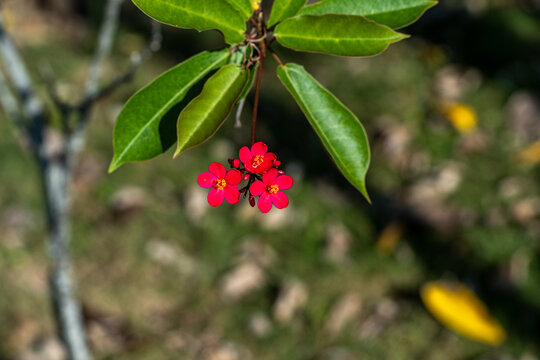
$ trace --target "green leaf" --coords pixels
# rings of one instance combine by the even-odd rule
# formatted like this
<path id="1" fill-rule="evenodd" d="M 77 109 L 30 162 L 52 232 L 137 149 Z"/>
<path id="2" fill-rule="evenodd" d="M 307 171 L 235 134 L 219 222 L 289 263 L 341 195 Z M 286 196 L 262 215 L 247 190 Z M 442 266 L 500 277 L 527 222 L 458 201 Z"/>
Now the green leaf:
<path id="1" fill-rule="evenodd" d="M 252 88 L 255 81 L 255 79 L 259 64 L 259 62 L 257 62 L 252 68 L 248 70 L 249 74 L 247 82 L 238 100 L 242 100 L 243 99 L 248 95 Z"/>
<path id="2" fill-rule="evenodd" d="M 253 13 L 253 9 L 251 5 L 250 0 L 226 0 L 227 2 L 243 15 L 245 21 L 249 20 L 249 19 Z"/>
<path id="3" fill-rule="evenodd" d="M 147 160 L 165 152 L 176 140 L 176 133 L 175 129 L 177 116 L 181 109 L 173 110 L 187 96 L 190 89 L 212 71 L 221 66 L 226 62 L 229 56 L 228 49 L 214 52 L 203 52 L 181 63 L 164 73 L 138 92 L 128 100 L 118 117 L 113 134 L 114 150 L 114 156 L 109 169 L 110 173 L 126 162 Z"/>
<path id="4" fill-rule="evenodd" d="M 176 157 L 185 150 L 196 146 L 204 142 L 212 136 L 219 128 L 228 116 L 243 90 L 248 79 L 248 71 L 241 69 L 238 65 L 232 64 L 224 66 L 207 81 L 200 95 L 185 107 L 178 119 L 177 129 L 178 133 L 178 145 L 174 157 Z"/>
<path id="5" fill-rule="evenodd" d="M 365 178 L 370 162 L 370 152 L 367 135 L 362 125 L 354 114 L 331 93 L 319 83 L 300 66 L 293 63 L 278 67 L 278 76 L 284 85 L 293 96 L 340 170 L 350 183 L 354 186 L 370 201 L 365 184 Z"/>
<path id="6" fill-rule="evenodd" d="M 438 1 L 426 0 L 396 0 L 374 1 L 329 0 L 323 0 L 314 4 L 305 7 L 298 13 L 302 15 L 317 15 L 330 14 L 361 15 L 380 24 L 386 25 L 392 28 L 400 28 L 415 22 L 426 10 L 435 5 Z"/>
<path id="7" fill-rule="evenodd" d="M 271 27 L 276 24 L 280 22 L 297 14 L 300 9 L 306 4 L 307 0 L 275 0 L 273 5 L 268 23 L 268 27 Z"/>
<path id="8" fill-rule="evenodd" d="M 132 0 L 144 13 L 158 21 L 174 26 L 185 28 L 193 28 L 201 31 L 211 29 L 216 29 L 223 33 L 226 42 L 230 44 L 242 42 L 245 38 L 244 33 L 246 29 L 245 21 L 243 15 L 239 12 L 225 0 Z"/>
<path id="9" fill-rule="evenodd" d="M 406 35 L 395 32 L 386 26 L 377 24 L 361 16 L 353 15 L 341 15 L 329 14 L 327 15 L 302 15 L 291 18 L 279 24 L 276 28 L 274 34 L 278 42 L 284 46 L 295 50 L 322 53 L 345 56 L 368 56 L 375 55 L 383 51 L 392 43 L 407 37 Z"/>

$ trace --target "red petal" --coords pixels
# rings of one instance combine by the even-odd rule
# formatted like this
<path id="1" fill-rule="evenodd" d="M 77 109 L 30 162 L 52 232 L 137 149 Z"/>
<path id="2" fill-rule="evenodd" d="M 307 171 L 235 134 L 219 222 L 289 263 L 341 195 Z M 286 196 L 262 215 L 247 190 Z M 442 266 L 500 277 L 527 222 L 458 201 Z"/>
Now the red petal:
<path id="1" fill-rule="evenodd" d="M 225 194 L 224 190 L 221 190 L 214 188 L 212 189 L 211 189 L 208 195 L 208 202 L 211 206 L 215 207 L 220 206 L 223 202 Z"/>
<path id="2" fill-rule="evenodd" d="M 198 176 L 197 181 L 198 185 L 204 188 L 209 188 L 214 186 L 214 182 L 218 179 L 213 174 L 207 172 L 203 173 L 202 173 Z"/>
<path id="3" fill-rule="evenodd" d="M 248 147 L 246 145 L 239 150 L 239 157 L 242 162 L 246 167 L 246 164 L 251 163 L 252 156 L 250 151 Z"/>
<path id="4" fill-rule="evenodd" d="M 225 198 L 227 202 L 231 204 L 235 204 L 239 202 L 240 198 L 240 193 L 236 186 L 229 186 L 225 187 Z"/>
<path id="5" fill-rule="evenodd" d="M 267 152 L 267 145 L 262 142 L 256 142 L 251 148 L 251 154 L 252 156 L 261 155 L 265 155 Z"/>
<path id="6" fill-rule="evenodd" d="M 286 190 L 292 187 L 294 182 L 293 181 L 292 177 L 291 177 L 287 175 L 281 175 L 276 178 L 275 183 L 279 188 L 281 190 Z"/>
<path id="7" fill-rule="evenodd" d="M 288 206 L 289 202 L 288 197 L 282 191 L 278 191 L 277 193 L 272 195 L 272 202 L 274 206 L 279 209 L 282 209 Z"/>
<path id="8" fill-rule="evenodd" d="M 258 201 L 258 206 L 259 208 L 262 213 L 266 213 L 270 211 L 272 207 L 272 200 L 269 194 L 265 192 L 260 197 Z"/>
<path id="9" fill-rule="evenodd" d="M 242 180 L 242 176 L 241 172 L 235 169 L 233 169 L 228 171 L 225 177 L 227 184 L 234 185 L 238 185 Z"/>
<path id="10" fill-rule="evenodd" d="M 269 170 L 264 174 L 263 175 L 263 181 L 265 185 L 270 185 L 274 184 L 278 173 L 278 170 L 274 168 L 273 168 Z"/>
<path id="11" fill-rule="evenodd" d="M 211 164 L 210 164 L 208 168 L 210 172 L 211 173 L 217 177 L 217 178 L 222 179 L 224 178 L 226 174 L 226 170 L 225 166 L 219 163 L 215 162 Z"/>
<path id="12" fill-rule="evenodd" d="M 250 187 L 250 193 L 254 196 L 259 196 L 265 192 L 266 187 L 264 183 L 262 181 L 258 180 L 259 181 L 255 181 Z"/>
<path id="13" fill-rule="evenodd" d="M 276 155 L 272 153 L 268 153 L 264 155 L 264 161 L 257 169 L 261 174 L 271 168 L 274 164 L 274 162 L 276 159 Z"/>

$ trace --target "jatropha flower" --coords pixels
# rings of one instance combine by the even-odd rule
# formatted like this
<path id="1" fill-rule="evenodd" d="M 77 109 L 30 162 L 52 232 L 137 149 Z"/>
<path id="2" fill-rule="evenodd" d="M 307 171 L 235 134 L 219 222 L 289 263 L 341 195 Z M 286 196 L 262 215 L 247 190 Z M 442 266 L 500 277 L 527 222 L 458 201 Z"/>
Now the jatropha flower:
<path id="1" fill-rule="evenodd" d="M 276 161 L 276 154 L 268 152 L 267 145 L 261 142 L 257 142 L 251 147 L 251 151 L 247 146 L 242 147 L 239 152 L 240 161 L 242 162 L 245 168 L 248 172 L 258 174 L 262 174 L 267 171 L 274 166 L 274 162 Z"/>
<path id="2" fill-rule="evenodd" d="M 240 199 L 240 193 L 237 186 L 242 180 L 242 175 L 239 170 L 233 169 L 227 171 L 224 165 L 216 162 L 210 164 L 208 168 L 209 172 L 205 172 L 200 174 L 197 179 L 199 185 L 204 188 L 212 188 L 208 195 L 208 201 L 210 205 L 214 207 L 219 206 L 223 203 L 224 199 L 231 204 L 236 204 Z"/>
<path id="3" fill-rule="evenodd" d="M 258 206 L 262 213 L 266 213 L 270 211 L 273 204 L 277 209 L 282 209 L 288 206 L 289 202 L 288 198 L 282 190 L 286 190 L 292 187 L 293 183 L 293 179 L 287 175 L 279 175 L 279 170 L 272 168 L 262 175 L 262 181 L 260 180 L 255 181 L 250 187 L 250 193 L 254 196 L 260 196 L 258 202 Z"/>
<path id="4" fill-rule="evenodd" d="M 289 189 L 293 184 L 293 179 L 277 168 L 282 164 L 277 159 L 275 154 L 268 152 L 267 145 L 261 142 L 253 144 L 252 148 L 244 147 L 239 150 L 239 159 L 229 159 L 231 170 L 227 171 L 222 164 L 214 162 L 209 167 L 209 171 L 199 175 L 197 181 L 200 186 L 211 189 L 208 195 L 208 201 L 211 206 L 219 206 L 225 200 L 231 204 L 236 204 L 239 200 L 242 193 L 245 197 L 249 195 L 249 202 L 252 207 L 257 203 L 255 197 L 259 197 L 258 206 L 262 213 L 268 213 L 273 206 L 282 209 L 288 206 L 289 201 L 283 190 Z M 246 186 L 239 190 L 238 186 L 243 181 L 247 181 Z"/>

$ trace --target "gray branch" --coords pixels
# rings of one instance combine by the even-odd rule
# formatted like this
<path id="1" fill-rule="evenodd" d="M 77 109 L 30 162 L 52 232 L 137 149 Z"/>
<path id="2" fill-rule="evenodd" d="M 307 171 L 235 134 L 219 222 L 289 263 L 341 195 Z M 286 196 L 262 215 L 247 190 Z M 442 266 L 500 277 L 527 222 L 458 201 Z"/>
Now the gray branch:
<path id="1" fill-rule="evenodd" d="M 87 78 L 85 89 L 85 98 L 93 97 L 98 93 L 99 87 L 99 80 L 101 76 L 105 62 L 110 55 L 114 41 L 118 26 L 121 7 L 124 0 L 108 0 L 105 6 L 104 18 L 99 33 L 97 47 L 91 64 L 89 74 Z M 85 108 L 80 114 L 76 127 L 68 140 L 68 153 L 70 156 L 70 163 L 72 163 L 84 146 L 89 117 L 88 108 Z"/>
<path id="2" fill-rule="evenodd" d="M 6 70 L 22 104 L 23 115 L 30 120 L 24 126 L 38 162 L 44 190 L 48 224 L 48 245 L 51 267 L 50 273 L 51 291 L 51 297 L 53 302 L 60 335 L 65 345 L 69 358 L 73 360 L 86 360 L 90 358 L 85 337 L 80 308 L 75 295 L 75 290 L 71 276 L 71 264 L 68 249 L 70 234 L 70 224 L 68 212 L 70 201 L 68 187 L 68 171 L 62 154 L 54 154 L 48 149 L 44 136 L 44 128 L 46 124 L 42 101 L 36 95 L 31 78 L 19 53 L 3 27 L 3 20 L 0 16 L 0 54 Z M 7 97 L 2 102 L 7 112 L 10 107 Z M 20 122 L 19 117 L 13 120 Z"/>
<path id="3" fill-rule="evenodd" d="M 7 80 L 4 75 L 0 69 L 0 103 L 7 117 L 10 118 L 19 129 L 22 129 L 23 125 L 23 117 L 18 105 L 16 97 L 12 90 L 9 86 Z"/>
<path id="4" fill-rule="evenodd" d="M 113 45 L 118 26 L 118 21 L 122 4 L 124 0 L 108 0 L 105 9 L 104 18 L 99 32 L 98 43 L 90 68 L 89 74 L 87 78 L 85 89 L 85 95 L 90 96 L 97 92 L 99 88 L 99 80 L 101 76 L 104 64 L 107 59 L 110 55 Z"/>
<path id="5" fill-rule="evenodd" d="M 15 91 L 8 85 L 8 81 L 0 71 L 0 103 L 6 113 L 28 137 L 38 163 L 44 191 L 48 226 L 48 252 L 51 264 L 50 277 L 51 296 L 54 306 L 59 332 L 70 360 L 89 360 L 90 356 L 86 342 L 80 307 L 75 295 L 75 287 L 71 275 L 71 261 L 68 250 L 71 237 L 71 225 L 69 211 L 71 204 L 71 193 L 69 188 L 77 155 L 83 147 L 86 135 L 90 110 L 95 102 L 132 78 L 140 65 L 160 48 L 162 36 L 159 24 L 152 22 L 152 36 L 147 47 L 140 52 L 131 56 L 129 69 L 103 87 L 99 88 L 99 82 L 105 62 L 110 55 L 117 30 L 120 11 L 123 0 L 107 0 L 103 20 L 98 37 L 98 42 L 86 83 L 84 96 L 80 103 L 75 106 L 68 105 L 56 97 L 54 102 L 63 108 L 62 115 L 65 127 L 62 149 L 53 149 L 45 135 L 46 121 L 43 103 L 37 96 L 30 76 L 19 53 L 3 27 L 3 20 L 0 15 L 0 57 Z M 78 118 L 76 127 L 72 130 L 67 127 L 67 117 L 75 113 Z M 49 91 L 55 91 L 52 83 Z"/>
<path id="6" fill-rule="evenodd" d="M 30 138 L 33 149 L 38 158 L 42 158 L 44 149 L 43 144 L 43 128 L 44 124 L 43 111 L 43 103 L 36 95 L 29 72 L 25 66 L 23 61 L 11 39 L 4 30 L 4 20 L 0 13 L 0 54 L 9 78 L 14 87 L 18 97 L 22 104 L 23 112 L 24 116 L 30 120 L 25 126 L 27 134 Z"/>

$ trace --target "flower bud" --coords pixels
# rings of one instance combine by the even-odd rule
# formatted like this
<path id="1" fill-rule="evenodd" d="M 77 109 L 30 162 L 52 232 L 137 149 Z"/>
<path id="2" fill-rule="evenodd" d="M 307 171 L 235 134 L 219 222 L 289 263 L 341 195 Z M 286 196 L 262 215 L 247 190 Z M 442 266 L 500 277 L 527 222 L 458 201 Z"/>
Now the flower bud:
<path id="1" fill-rule="evenodd" d="M 230 158 L 229 157 L 228 162 L 231 167 L 235 167 L 233 165 L 233 160 L 234 159 Z"/>
<path id="2" fill-rule="evenodd" d="M 239 159 L 235 159 L 233 160 L 232 161 L 231 167 L 232 166 L 234 168 L 238 168 L 240 166 L 240 162 Z"/>
<path id="3" fill-rule="evenodd" d="M 281 161 L 275 160 L 274 159 L 273 166 L 277 167 L 281 165 Z"/>
<path id="4" fill-rule="evenodd" d="M 243 180 L 245 181 L 249 180 L 249 179 L 251 175 L 248 173 L 244 175 Z"/>
<path id="5" fill-rule="evenodd" d="M 278 170 L 278 175 L 283 175 L 284 173 L 284 171 L 282 170 Z"/>
<path id="6" fill-rule="evenodd" d="M 255 205 L 255 199 L 252 194 L 251 196 L 250 194 L 249 201 L 249 205 L 250 203 L 251 207 L 254 207 Z"/>

